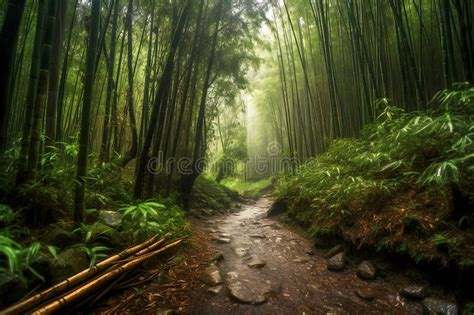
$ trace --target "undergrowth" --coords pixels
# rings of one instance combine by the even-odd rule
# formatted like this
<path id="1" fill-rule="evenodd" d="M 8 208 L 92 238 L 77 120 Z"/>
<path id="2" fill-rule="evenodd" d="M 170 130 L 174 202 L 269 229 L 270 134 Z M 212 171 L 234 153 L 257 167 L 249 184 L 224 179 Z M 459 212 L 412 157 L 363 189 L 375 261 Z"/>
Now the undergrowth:
<path id="1" fill-rule="evenodd" d="M 218 183 L 214 180 L 201 175 L 196 180 L 194 184 L 193 189 L 191 196 L 191 208 L 196 209 L 204 209 L 215 210 L 226 209 L 232 206 L 232 199 L 238 195 L 230 189 Z"/>
<path id="2" fill-rule="evenodd" d="M 461 267 L 474 266 L 474 218 L 473 214 L 474 196 L 474 87 L 461 83 L 453 90 L 442 91 L 435 96 L 430 104 L 430 110 L 407 113 L 395 106 L 387 106 L 374 123 L 366 126 L 360 138 L 335 140 L 327 152 L 309 161 L 300 167 L 296 174 L 281 178 L 277 188 L 277 195 L 288 202 L 290 217 L 308 229 L 313 236 L 336 235 L 357 246 L 367 246 L 407 254 L 417 261 L 436 261 L 445 265 L 453 263 Z"/>
<path id="3" fill-rule="evenodd" d="M 268 190 L 272 188 L 272 182 L 271 178 L 260 179 L 258 180 L 245 180 L 240 177 L 227 177 L 221 181 L 221 184 L 237 192 L 243 196 L 247 198 L 257 199 Z"/>

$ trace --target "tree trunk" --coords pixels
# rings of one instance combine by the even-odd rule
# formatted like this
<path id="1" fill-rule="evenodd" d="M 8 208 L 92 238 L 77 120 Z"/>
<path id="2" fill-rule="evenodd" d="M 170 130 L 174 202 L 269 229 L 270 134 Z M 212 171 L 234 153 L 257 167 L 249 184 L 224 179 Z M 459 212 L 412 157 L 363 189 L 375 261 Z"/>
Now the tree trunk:
<path id="1" fill-rule="evenodd" d="M 187 0 L 185 4 L 174 33 L 172 41 L 170 45 L 166 62 L 163 72 L 160 84 L 159 84 L 150 118 L 149 128 L 148 129 L 141 153 L 135 182 L 134 197 L 140 199 L 143 193 L 144 179 L 149 157 L 149 151 L 158 121 L 159 111 L 161 106 L 165 99 L 171 83 L 174 59 L 175 54 L 187 20 L 191 7 L 191 0 Z"/>
<path id="2" fill-rule="evenodd" d="M 7 4 L 7 8 L 3 22 L 2 29 L 0 35 L 0 102 L 0 154 L 2 154 L 6 147 L 8 139 L 8 115 L 10 104 L 10 95 L 9 95 L 14 59 L 16 51 L 19 31 L 25 7 L 26 0 L 9 0 Z"/>
<path id="3" fill-rule="evenodd" d="M 205 120 L 205 115 L 207 95 L 210 85 L 210 81 L 216 53 L 219 29 L 221 21 L 224 3 L 225 0 L 220 0 L 218 4 L 216 15 L 216 23 L 211 44 L 211 51 L 208 62 L 199 109 L 198 118 L 196 124 L 196 128 L 192 166 L 191 165 L 190 175 L 184 176 L 181 186 L 181 191 L 183 195 L 184 207 L 188 210 L 192 188 L 197 177 L 201 174 L 202 170 L 199 169 L 200 161 L 204 155 L 203 151 L 201 147 L 203 143 L 203 135 Z"/>
<path id="4" fill-rule="evenodd" d="M 88 148 L 89 144 L 90 120 L 90 116 L 94 86 L 95 62 L 97 51 L 101 2 L 100 0 L 92 0 L 91 13 L 91 20 L 87 52 L 85 79 L 84 82 L 84 92 L 79 146 L 78 162 L 74 204 L 74 220 L 78 223 L 83 221 L 85 208 L 85 177 L 87 173 Z"/>
<path id="5" fill-rule="evenodd" d="M 47 100 L 46 120 L 45 135 L 46 147 L 53 146 L 55 142 L 56 138 L 58 94 L 59 72 L 62 52 L 64 33 L 64 25 L 67 8 L 67 0 L 58 0 L 58 5 L 54 30 L 51 62 L 51 66 L 49 79 L 48 102 Z"/>

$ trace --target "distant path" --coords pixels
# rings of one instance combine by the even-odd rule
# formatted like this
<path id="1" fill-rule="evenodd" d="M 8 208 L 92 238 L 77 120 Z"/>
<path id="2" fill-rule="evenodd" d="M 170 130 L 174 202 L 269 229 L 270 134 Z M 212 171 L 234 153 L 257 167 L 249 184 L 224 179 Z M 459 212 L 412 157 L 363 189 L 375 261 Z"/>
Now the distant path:
<path id="1" fill-rule="evenodd" d="M 263 198 L 252 205 L 243 205 L 241 212 L 212 218 L 194 223 L 195 227 L 205 230 L 213 237 L 207 242 L 223 255 L 225 260 L 215 263 L 223 279 L 228 279 L 216 295 L 206 291 L 210 286 L 203 285 L 192 293 L 199 297 L 199 305 L 193 305 L 192 314 L 349 314 L 378 314 L 382 313 L 403 314 L 422 314 L 422 308 L 419 303 L 409 302 L 398 296 L 399 290 L 413 281 L 398 273 L 388 274 L 383 278 L 367 281 L 358 278 L 352 263 L 341 273 L 327 271 L 327 259 L 323 257 L 324 252 L 317 252 L 313 256 L 307 253 L 313 247 L 309 241 L 266 217 L 266 212 L 271 204 L 271 199 Z M 355 294 L 357 289 L 364 291 L 370 290 L 370 294 L 375 297 L 373 301 L 364 300 Z M 263 303 L 257 306 L 242 303 Z M 231 290 L 235 298 L 229 297 Z M 242 300 L 238 304 L 236 298 Z"/>

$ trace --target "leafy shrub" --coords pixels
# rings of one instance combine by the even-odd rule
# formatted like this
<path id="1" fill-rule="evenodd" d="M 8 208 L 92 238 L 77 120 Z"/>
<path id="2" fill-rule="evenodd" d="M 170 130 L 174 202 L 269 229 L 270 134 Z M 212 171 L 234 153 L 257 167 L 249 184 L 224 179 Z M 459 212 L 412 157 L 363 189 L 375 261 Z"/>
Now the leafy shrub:
<path id="1" fill-rule="evenodd" d="M 8 271 L 17 275 L 22 279 L 27 279 L 25 273 L 28 272 L 42 281 L 45 281 L 44 277 L 35 270 L 32 266 L 33 264 L 41 259 L 43 255 L 41 252 L 42 246 L 40 243 L 36 242 L 25 248 L 10 238 L 2 235 L 0 235 L 0 271 Z M 48 246 L 47 248 L 52 255 L 56 258 L 56 251 L 54 247 Z"/>
<path id="2" fill-rule="evenodd" d="M 165 233 L 180 233 L 183 229 L 185 225 L 182 210 L 176 206 L 167 207 L 162 204 L 154 202 L 145 202 L 134 205 L 130 205 L 119 210 L 119 211 L 123 213 L 123 222 L 125 233 L 130 236 L 130 238 L 136 241 L 142 241 L 152 236 L 157 234 L 161 235 Z"/>

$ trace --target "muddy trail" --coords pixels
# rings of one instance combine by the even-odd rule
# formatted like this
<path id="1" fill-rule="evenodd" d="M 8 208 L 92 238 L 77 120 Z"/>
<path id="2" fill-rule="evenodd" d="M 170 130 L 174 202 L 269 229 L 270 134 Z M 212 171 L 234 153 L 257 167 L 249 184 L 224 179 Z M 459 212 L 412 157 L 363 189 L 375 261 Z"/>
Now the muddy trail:
<path id="1" fill-rule="evenodd" d="M 337 272 L 328 270 L 328 261 L 338 250 L 316 250 L 310 241 L 275 220 L 267 218 L 266 213 L 271 205 L 270 198 L 263 198 L 253 204 L 242 205 L 240 210 L 234 213 L 192 221 L 193 234 L 190 248 L 184 249 L 183 260 L 175 267 L 168 270 L 165 284 L 159 279 L 148 285 L 124 292 L 111 298 L 96 309 L 96 313 L 124 313 L 173 314 L 170 310 L 187 314 L 423 314 L 423 307 L 420 300 L 402 297 L 399 292 L 408 287 L 412 289 L 411 295 L 419 295 L 418 286 L 427 286 L 429 281 L 418 272 L 389 262 L 373 259 L 376 275 L 375 279 L 363 280 L 356 270 L 363 259 L 352 256 L 346 258 L 344 269 Z M 448 304 L 436 304 L 436 299 L 434 307 L 452 307 Z"/>

